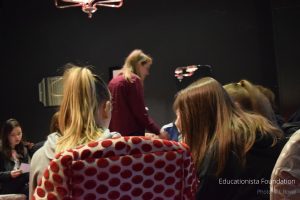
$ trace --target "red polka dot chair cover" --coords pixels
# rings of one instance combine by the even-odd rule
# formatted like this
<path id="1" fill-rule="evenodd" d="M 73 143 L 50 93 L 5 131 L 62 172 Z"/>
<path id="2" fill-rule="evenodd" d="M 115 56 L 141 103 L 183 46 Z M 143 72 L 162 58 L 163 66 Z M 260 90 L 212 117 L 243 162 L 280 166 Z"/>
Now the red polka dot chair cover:
<path id="1" fill-rule="evenodd" d="M 198 183 L 194 166 L 187 145 L 173 141 L 135 136 L 123 137 L 92 142 L 86 145 L 58 154 L 50 163 L 32 198 L 34 200 L 46 199 L 51 200 L 103 200 L 107 199 L 130 200 L 135 200 L 139 199 L 144 200 L 164 200 L 171 199 L 173 200 L 194 199 Z"/>

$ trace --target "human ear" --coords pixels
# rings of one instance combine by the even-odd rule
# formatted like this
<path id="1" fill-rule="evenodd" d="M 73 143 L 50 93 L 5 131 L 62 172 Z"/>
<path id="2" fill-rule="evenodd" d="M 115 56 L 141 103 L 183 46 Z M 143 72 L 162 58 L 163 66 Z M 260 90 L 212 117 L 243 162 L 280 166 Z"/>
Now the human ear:
<path id="1" fill-rule="evenodd" d="M 112 106 L 111 101 L 106 101 L 103 105 L 102 115 L 103 119 L 105 119 L 109 118 L 111 114 Z"/>

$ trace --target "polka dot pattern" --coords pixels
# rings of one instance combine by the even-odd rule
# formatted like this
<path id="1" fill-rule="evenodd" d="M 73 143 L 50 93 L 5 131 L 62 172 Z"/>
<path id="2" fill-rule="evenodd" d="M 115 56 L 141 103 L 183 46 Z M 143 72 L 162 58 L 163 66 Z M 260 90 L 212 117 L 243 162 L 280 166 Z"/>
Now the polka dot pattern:
<path id="1" fill-rule="evenodd" d="M 64 156 L 61 158 L 61 164 L 65 167 L 67 167 L 69 165 L 72 160 L 72 156 L 68 155 Z"/>
<path id="2" fill-rule="evenodd" d="M 55 157 L 45 172 L 40 185 L 36 189 L 34 193 L 33 199 L 73 200 L 77 200 L 81 199 L 85 200 L 118 199 L 124 200 L 145 199 L 169 200 L 178 199 L 193 199 L 198 185 L 198 182 L 195 170 L 188 147 L 184 144 L 172 141 L 135 136 L 130 136 L 91 142 L 74 149 L 62 152 Z"/>

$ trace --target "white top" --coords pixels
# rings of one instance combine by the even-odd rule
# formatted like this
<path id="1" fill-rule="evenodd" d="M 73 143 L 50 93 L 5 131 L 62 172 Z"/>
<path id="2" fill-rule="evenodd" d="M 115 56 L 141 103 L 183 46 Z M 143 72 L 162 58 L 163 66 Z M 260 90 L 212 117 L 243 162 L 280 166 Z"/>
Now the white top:
<path id="1" fill-rule="evenodd" d="M 288 199 L 293 200 L 300 199 L 300 130 L 297 130 L 292 136 L 286 144 L 283 149 L 276 163 L 272 173 L 270 185 L 270 200 L 277 200 Z"/>

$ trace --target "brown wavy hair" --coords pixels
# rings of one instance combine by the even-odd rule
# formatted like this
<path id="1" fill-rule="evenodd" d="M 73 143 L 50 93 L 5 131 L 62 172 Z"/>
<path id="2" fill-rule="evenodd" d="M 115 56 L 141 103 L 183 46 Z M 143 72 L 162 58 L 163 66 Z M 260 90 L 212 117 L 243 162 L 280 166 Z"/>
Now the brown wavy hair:
<path id="1" fill-rule="evenodd" d="M 260 133 L 262 137 L 271 137 L 273 141 L 273 145 L 277 144 L 277 139 L 282 137 L 282 133 L 279 129 L 275 127 L 267 120 L 259 115 L 247 113 L 243 111 L 234 104 L 220 83 L 214 79 L 209 77 L 205 77 L 195 82 L 186 88 L 180 91 L 177 96 L 173 105 L 174 111 L 178 111 L 180 116 L 181 130 L 184 140 L 190 147 L 197 169 L 199 170 L 206 154 L 213 149 L 213 159 L 217 162 L 216 175 L 221 173 L 226 165 L 227 159 L 231 151 L 234 151 L 240 159 L 241 164 L 245 164 L 245 160 L 246 154 L 254 144 L 257 137 L 257 133 Z"/>

